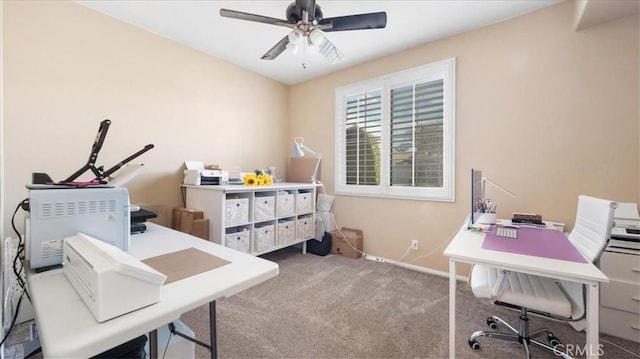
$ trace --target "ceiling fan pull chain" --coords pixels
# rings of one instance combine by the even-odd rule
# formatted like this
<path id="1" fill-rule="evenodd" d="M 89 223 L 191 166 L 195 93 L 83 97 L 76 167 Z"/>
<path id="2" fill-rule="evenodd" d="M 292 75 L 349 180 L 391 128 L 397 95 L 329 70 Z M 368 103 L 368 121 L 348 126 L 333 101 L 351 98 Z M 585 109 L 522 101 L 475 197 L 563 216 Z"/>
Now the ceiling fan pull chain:
<path id="1" fill-rule="evenodd" d="M 307 68 L 306 64 L 307 46 L 307 38 L 305 38 L 303 42 L 303 60 L 302 65 L 303 69 L 305 69 Z"/>

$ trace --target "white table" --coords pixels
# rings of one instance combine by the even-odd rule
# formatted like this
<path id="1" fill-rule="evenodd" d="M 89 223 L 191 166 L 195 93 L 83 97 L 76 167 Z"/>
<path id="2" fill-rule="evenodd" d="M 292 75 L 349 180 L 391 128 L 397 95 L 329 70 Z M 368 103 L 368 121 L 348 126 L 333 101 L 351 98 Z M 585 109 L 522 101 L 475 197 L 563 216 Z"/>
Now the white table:
<path id="1" fill-rule="evenodd" d="M 601 272 L 592 262 L 582 263 L 518 254 L 483 249 L 482 245 L 484 238 L 484 233 L 468 230 L 466 223 L 459 231 L 445 250 L 443 254 L 449 258 L 449 317 L 450 321 L 449 334 L 449 355 L 451 359 L 455 358 L 455 304 L 456 282 L 456 261 L 474 264 L 481 264 L 514 271 L 532 274 L 545 277 L 550 277 L 585 284 L 587 289 L 586 308 L 586 314 L 587 326 L 586 331 L 587 357 L 593 358 L 598 356 L 599 342 L 598 313 L 599 301 L 599 283 L 609 281 L 606 275 Z"/>
<path id="2" fill-rule="evenodd" d="M 96 355 L 146 333 L 154 333 L 157 328 L 179 319 L 180 315 L 205 304 L 210 303 L 211 337 L 212 357 L 216 356 L 215 329 L 215 299 L 231 296 L 277 275 L 279 271 L 278 264 L 237 251 L 179 232 L 149 222 L 145 233 L 132 235 L 129 253 L 140 260 L 192 247 L 199 249 L 229 261 L 227 265 L 162 286 L 160 302 L 99 324 L 66 278 L 61 268 L 42 273 L 28 272 L 28 286 L 33 306 L 44 358 L 86 358 Z M 154 349 L 153 334 L 150 348 Z"/>

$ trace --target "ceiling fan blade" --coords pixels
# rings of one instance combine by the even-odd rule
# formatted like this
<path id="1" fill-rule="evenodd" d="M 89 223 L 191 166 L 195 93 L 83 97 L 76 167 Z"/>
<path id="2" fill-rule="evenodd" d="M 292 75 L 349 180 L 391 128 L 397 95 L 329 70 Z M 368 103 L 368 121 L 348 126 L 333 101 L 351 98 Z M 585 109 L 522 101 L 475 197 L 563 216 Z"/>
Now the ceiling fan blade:
<path id="1" fill-rule="evenodd" d="M 288 43 L 289 45 L 289 40 L 288 35 L 283 38 L 275 45 L 262 56 L 261 59 L 266 60 L 272 60 L 279 56 L 284 50 L 286 50 Z"/>
<path id="2" fill-rule="evenodd" d="M 329 39 L 325 37 L 324 41 L 321 44 L 318 49 L 319 52 L 332 64 L 336 64 L 344 59 L 344 55 L 334 44 L 329 41 Z"/>
<path id="3" fill-rule="evenodd" d="M 377 12 L 375 13 L 371 13 L 352 15 L 322 19 L 318 24 L 325 32 L 356 30 L 372 29 L 385 28 L 387 20 L 386 12 Z M 325 27 L 325 25 L 331 25 L 331 27 Z"/>
<path id="4" fill-rule="evenodd" d="M 285 20 L 264 16 L 232 10 L 226 9 L 220 9 L 220 16 L 230 18 L 262 23 L 274 25 L 282 26 L 290 28 L 294 28 L 296 24 L 291 24 Z"/>

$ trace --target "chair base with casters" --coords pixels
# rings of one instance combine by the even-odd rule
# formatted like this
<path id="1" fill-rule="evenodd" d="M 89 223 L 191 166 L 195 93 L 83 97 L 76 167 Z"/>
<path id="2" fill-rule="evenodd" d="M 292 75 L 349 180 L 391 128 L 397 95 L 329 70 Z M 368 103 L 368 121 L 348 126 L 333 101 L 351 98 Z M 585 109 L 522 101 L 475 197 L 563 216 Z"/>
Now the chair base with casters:
<path id="1" fill-rule="evenodd" d="M 566 289 L 556 280 L 552 278 L 533 276 L 517 272 L 511 272 L 481 265 L 477 265 L 472 268 L 471 279 L 471 285 L 475 297 L 491 299 L 493 304 L 515 310 L 520 312 L 518 326 L 513 326 L 497 316 L 488 317 L 487 323 L 492 330 L 502 328 L 507 332 L 493 331 L 477 331 L 470 336 L 468 343 L 472 349 L 480 349 L 479 337 L 489 337 L 503 340 L 519 342 L 525 348 L 526 358 L 531 358 L 530 347 L 537 346 L 560 357 L 572 358 L 558 348 L 554 348 L 561 344 L 558 338 L 546 328 L 530 332 L 529 325 L 529 314 L 534 314 L 561 321 L 573 321 L 582 318 L 584 313 L 573 312 L 571 300 L 565 294 Z M 567 286 L 576 286 L 575 290 L 582 292 L 582 285 L 566 283 Z M 548 344 L 537 339 L 545 334 Z M 584 307 L 584 297 L 580 295 L 582 302 L 580 307 Z M 500 299 L 495 299 L 496 293 L 500 294 Z"/>
<path id="2" fill-rule="evenodd" d="M 532 276 L 522 273 L 505 271 L 490 267 L 477 265 L 472 268 L 471 285 L 475 296 L 481 298 L 490 298 L 494 304 L 500 306 L 515 310 L 520 311 L 518 329 L 497 316 L 493 316 L 487 319 L 487 323 L 493 331 L 499 327 L 508 332 L 490 331 L 477 331 L 470 336 L 468 342 L 472 349 L 480 349 L 479 337 L 488 337 L 510 341 L 519 342 L 524 348 L 527 359 L 531 358 L 530 347 L 537 346 L 565 359 L 572 358 L 556 346 L 561 344 L 558 338 L 546 328 L 530 332 L 529 325 L 529 314 L 534 314 L 561 321 L 573 321 L 583 318 L 584 312 L 572 312 L 571 300 L 565 295 L 565 291 L 571 286 L 577 286 L 575 290 L 582 292 L 581 285 L 568 283 L 565 288 L 555 279 L 544 277 Z M 548 344 L 536 339 L 546 334 Z M 501 300 L 494 299 L 495 291 L 500 291 Z M 585 303 L 583 300 L 580 307 L 584 308 Z M 538 293 L 533 296 L 529 293 Z"/>
<path id="3" fill-rule="evenodd" d="M 531 358 L 530 346 L 535 345 L 565 359 L 570 359 L 571 357 L 556 347 L 562 343 L 555 337 L 553 333 L 546 328 L 542 328 L 530 333 L 529 330 L 529 320 L 526 308 L 520 308 L 519 329 L 515 328 L 502 319 L 496 316 L 492 316 L 487 319 L 487 323 L 490 328 L 494 330 L 502 328 L 508 331 L 507 333 L 496 331 L 477 331 L 470 335 L 468 342 L 469 346 L 475 350 L 480 349 L 480 344 L 477 339 L 481 337 L 489 337 L 502 340 L 520 342 L 524 348 L 527 359 Z M 547 344 L 535 339 L 546 334 Z"/>

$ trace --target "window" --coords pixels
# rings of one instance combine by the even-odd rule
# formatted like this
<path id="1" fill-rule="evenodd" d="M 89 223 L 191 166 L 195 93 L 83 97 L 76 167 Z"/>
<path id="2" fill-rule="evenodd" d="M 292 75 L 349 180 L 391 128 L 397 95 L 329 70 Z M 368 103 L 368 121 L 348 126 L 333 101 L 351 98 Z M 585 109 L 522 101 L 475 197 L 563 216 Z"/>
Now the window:
<path id="1" fill-rule="evenodd" d="M 361 82 L 336 89 L 336 194 L 454 201 L 455 58 Z"/>

